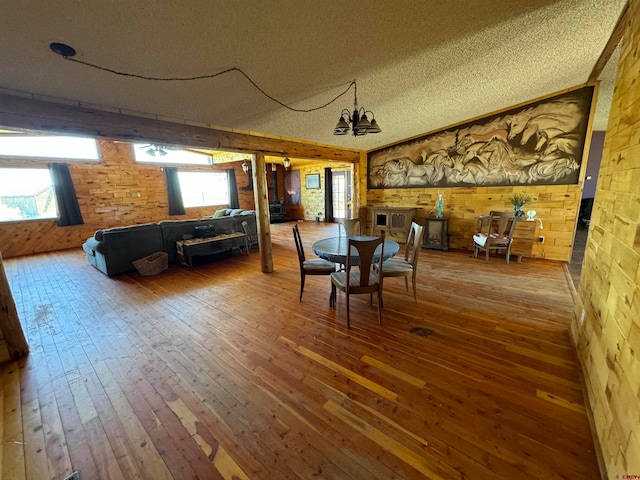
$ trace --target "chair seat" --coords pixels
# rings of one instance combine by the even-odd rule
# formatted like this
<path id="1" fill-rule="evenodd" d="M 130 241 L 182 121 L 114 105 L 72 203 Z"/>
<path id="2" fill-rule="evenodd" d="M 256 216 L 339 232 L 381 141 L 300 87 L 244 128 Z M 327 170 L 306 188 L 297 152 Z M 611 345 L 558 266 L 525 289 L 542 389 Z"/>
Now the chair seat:
<path id="1" fill-rule="evenodd" d="M 303 265 L 303 269 L 308 273 L 319 271 L 325 272 L 328 271 L 335 271 L 335 263 L 319 258 L 313 258 L 315 259 L 304 260 Z"/>
<path id="2" fill-rule="evenodd" d="M 372 272 L 369 275 L 369 286 L 360 287 L 360 272 L 352 270 L 350 273 L 350 277 L 349 284 L 351 293 L 358 293 L 358 291 L 362 291 L 362 293 L 367 293 L 377 290 L 378 276 Z M 346 290 L 347 275 L 347 271 L 339 271 L 331 274 L 332 281 L 336 286 L 342 290 Z"/>
<path id="3" fill-rule="evenodd" d="M 403 259 L 390 259 L 382 262 L 382 270 L 385 276 L 389 276 L 395 273 L 401 273 L 410 272 L 414 269 L 411 263 Z"/>
<path id="4" fill-rule="evenodd" d="M 492 245 L 508 245 L 511 240 L 509 236 L 505 235 L 501 235 L 493 233 L 488 236 L 484 234 L 478 233 L 473 235 L 473 242 L 482 247 L 486 245 L 488 240 Z"/>

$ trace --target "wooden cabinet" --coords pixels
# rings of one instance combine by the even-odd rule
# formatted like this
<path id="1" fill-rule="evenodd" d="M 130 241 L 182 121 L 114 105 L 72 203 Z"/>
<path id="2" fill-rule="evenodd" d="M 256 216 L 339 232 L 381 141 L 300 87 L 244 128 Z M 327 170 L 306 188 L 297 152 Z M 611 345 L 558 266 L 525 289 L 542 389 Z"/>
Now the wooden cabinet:
<path id="1" fill-rule="evenodd" d="M 430 217 L 425 219 L 425 227 L 422 248 L 429 249 L 435 249 L 447 251 L 449 247 L 448 222 L 448 218 L 442 218 Z"/>
<path id="2" fill-rule="evenodd" d="M 511 248 L 511 255 L 518 255 L 518 261 L 520 262 L 523 256 L 532 256 L 532 251 L 536 236 L 536 221 L 531 221 L 522 220 L 517 222 L 513 235 L 513 238 Z"/>
<path id="3" fill-rule="evenodd" d="M 376 236 L 380 236 L 384 230 L 386 236 L 401 243 L 405 243 L 408 232 L 412 221 L 416 215 L 417 209 L 409 207 L 374 207 L 372 210 L 372 234 Z"/>

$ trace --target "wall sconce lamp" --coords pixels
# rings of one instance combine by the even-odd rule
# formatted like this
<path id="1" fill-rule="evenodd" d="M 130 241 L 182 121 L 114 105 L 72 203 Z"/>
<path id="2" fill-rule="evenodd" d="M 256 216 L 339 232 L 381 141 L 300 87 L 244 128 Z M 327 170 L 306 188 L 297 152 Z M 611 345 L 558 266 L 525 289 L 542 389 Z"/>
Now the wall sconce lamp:
<path id="1" fill-rule="evenodd" d="M 290 159 L 287 157 L 285 157 L 283 161 L 284 168 L 288 170 L 290 167 Z"/>
<path id="2" fill-rule="evenodd" d="M 354 109 L 351 115 L 348 109 L 343 109 L 338 122 L 334 130 L 334 135 L 345 135 L 349 133 L 351 124 L 354 137 L 355 136 L 361 136 L 370 133 L 379 133 L 381 130 L 374 117 L 374 113 L 370 110 L 366 110 L 362 107 L 358 108 L 357 99 L 357 86 L 354 81 Z M 367 117 L 367 113 L 371 115 L 371 122 Z"/>
<path id="3" fill-rule="evenodd" d="M 246 159 L 244 159 L 242 165 L 242 169 L 245 174 L 248 174 L 250 166 L 246 163 Z"/>

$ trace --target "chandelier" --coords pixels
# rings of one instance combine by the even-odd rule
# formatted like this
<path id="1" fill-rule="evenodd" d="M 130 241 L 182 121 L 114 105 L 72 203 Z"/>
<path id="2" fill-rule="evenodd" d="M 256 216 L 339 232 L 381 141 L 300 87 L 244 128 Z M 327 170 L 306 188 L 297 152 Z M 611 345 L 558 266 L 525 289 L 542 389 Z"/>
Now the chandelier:
<path id="1" fill-rule="evenodd" d="M 145 80 L 164 81 L 189 81 L 214 78 L 227 73 L 236 72 L 240 74 L 263 95 L 290 111 L 308 113 L 325 108 L 347 93 L 352 85 L 354 89 L 354 109 L 352 114 L 347 108 L 342 110 L 338 123 L 334 130 L 334 135 L 347 135 L 352 128 L 353 136 L 361 136 L 370 133 L 377 133 L 382 132 L 376 121 L 373 112 L 362 107 L 358 108 L 357 99 L 357 86 L 355 80 L 350 83 L 344 91 L 331 100 L 322 105 L 305 109 L 295 108 L 286 104 L 270 95 L 263 89 L 241 69 L 237 67 L 233 67 L 213 73 L 201 75 L 180 77 L 169 77 L 147 76 L 135 73 L 116 70 L 85 61 L 73 58 L 76 54 L 76 49 L 66 44 L 54 42 L 49 45 L 52 51 L 66 60 L 81 64 L 85 66 L 120 76 L 132 77 Z M 243 165 L 243 169 L 246 174 L 250 168 Z M 147 152 L 151 155 L 155 155 L 155 151 Z M 367 113 L 371 115 L 371 120 L 367 117 Z M 285 168 L 288 168 L 287 163 L 285 158 Z M 159 155 L 163 155 L 162 151 L 158 151 Z"/>
<path id="2" fill-rule="evenodd" d="M 370 110 L 366 110 L 362 107 L 358 108 L 357 99 L 357 86 L 354 81 L 354 109 L 351 115 L 348 109 L 343 109 L 338 122 L 334 130 L 334 135 L 345 135 L 349 133 L 351 123 L 354 136 L 361 136 L 370 133 L 379 133 L 381 130 L 374 117 L 374 113 Z M 371 114 L 371 120 L 368 119 L 367 114 Z"/>

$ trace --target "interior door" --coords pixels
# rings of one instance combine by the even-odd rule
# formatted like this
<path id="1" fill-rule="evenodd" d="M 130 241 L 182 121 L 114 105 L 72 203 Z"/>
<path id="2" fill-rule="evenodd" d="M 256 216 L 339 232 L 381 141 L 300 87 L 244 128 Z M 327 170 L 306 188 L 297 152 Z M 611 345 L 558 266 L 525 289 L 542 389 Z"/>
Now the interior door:
<path id="1" fill-rule="evenodd" d="M 351 180 L 352 176 L 350 170 L 332 170 L 333 206 L 334 218 L 344 218 L 348 219 L 352 218 L 351 194 L 352 190 Z"/>

